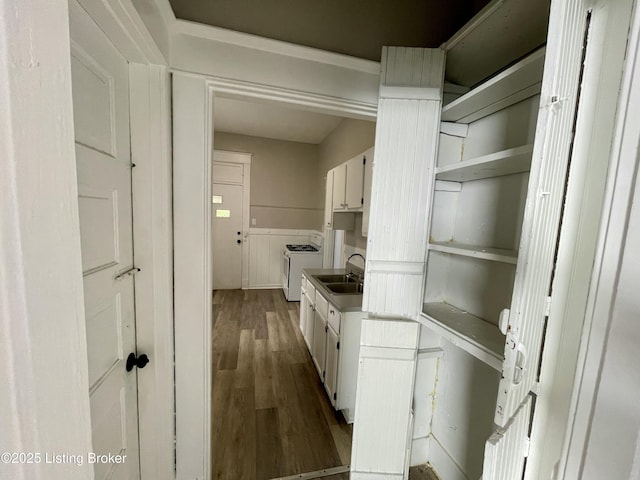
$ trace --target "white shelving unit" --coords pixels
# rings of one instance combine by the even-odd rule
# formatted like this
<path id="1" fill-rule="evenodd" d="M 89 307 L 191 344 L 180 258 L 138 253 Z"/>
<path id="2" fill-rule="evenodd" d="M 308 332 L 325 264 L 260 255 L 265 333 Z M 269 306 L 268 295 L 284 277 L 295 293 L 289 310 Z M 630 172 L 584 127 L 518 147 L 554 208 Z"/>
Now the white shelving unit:
<path id="1" fill-rule="evenodd" d="M 471 159 L 465 161 L 436 168 L 436 179 L 442 180 L 462 182 L 518 173 L 527 172 L 530 170 L 533 143 L 519 147 L 513 148 Z"/>
<path id="2" fill-rule="evenodd" d="M 471 123 L 540 93 L 545 52 L 546 48 L 542 47 L 520 61 L 466 94 L 445 106 L 442 110 L 442 121 L 466 123 Z"/>
<path id="3" fill-rule="evenodd" d="M 418 407 L 417 416 L 432 407 L 430 435 L 436 440 L 429 460 L 442 476 L 477 478 L 481 475 L 485 442 L 494 431 L 493 420 L 504 358 L 506 337 L 498 327 L 501 312 L 511 306 L 525 205 L 528 199 L 528 182 L 531 165 L 545 49 L 539 49 L 442 108 L 438 157 L 433 179 L 433 200 L 431 205 L 426 274 L 422 311 L 417 318 L 423 327 L 420 349 L 442 348 L 443 355 L 438 364 L 435 400 L 432 406 Z"/>
<path id="4" fill-rule="evenodd" d="M 451 243 L 440 243 L 434 242 L 429 244 L 429 250 L 434 251 L 480 259 L 506 263 L 515 265 L 517 262 L 517 251 L 488 247 L 479 247 L 471 245 L 467 245 Z"/>
<path id="5" fill-rule="evenodd" d="M 422 324 L 492 368 L 499 371 L 502 363 L 505 338 L 498 328 L 498 317 L 503 308 L 509 308 L 512 293 L 531 162 L 540 84 L 544 62 L 544 47 L 531 54 L 443 108 L 442 121 L 459 123 L 443 124 L 440 135 L 440 146 L 434 180 L 435 184 L 431 221 L 423 311 L 420 320 Z"/>
<path id="6" fill-rule="evenodd" d="M 503 359 L 504 337 L 499 330 L 489 323 L 458 308 L 443 302 L 424 303 L 423 312 L 420 316 L 421 323 L 432 329 L 456 346 L 468 352 L 497 371 L 501 370 Z"/>

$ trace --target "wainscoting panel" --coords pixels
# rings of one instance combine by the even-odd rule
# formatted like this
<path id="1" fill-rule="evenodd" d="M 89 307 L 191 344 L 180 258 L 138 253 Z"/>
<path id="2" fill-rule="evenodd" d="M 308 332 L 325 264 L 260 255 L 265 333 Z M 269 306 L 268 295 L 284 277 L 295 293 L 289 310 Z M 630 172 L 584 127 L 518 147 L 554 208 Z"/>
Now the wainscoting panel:
<path id="1" fill-rule="evenodd" d="M 252 228 L 249 232 L 249 283 L 248 288 L 252 289 L 269 288 L 277 288 L 282 286 L 283 252 L 286 244 L 294 244 L 309 243 L 310 235 L 320 233 L 313 230 L 264 229 Z"/>

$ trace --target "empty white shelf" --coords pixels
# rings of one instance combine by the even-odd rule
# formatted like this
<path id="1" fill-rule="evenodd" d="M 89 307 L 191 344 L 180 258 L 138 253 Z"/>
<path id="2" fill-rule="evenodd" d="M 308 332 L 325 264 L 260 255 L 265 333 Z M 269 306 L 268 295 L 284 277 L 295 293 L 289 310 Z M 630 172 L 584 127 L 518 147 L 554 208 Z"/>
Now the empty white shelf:
<path id="1" fill-rule="evenodd" d="M 545 49 L 544 46 L 525 58 L 442 108 L 442 121 L 470 123 L 539 93 L 541 88 L 542 77 L 544 65 Z"/>
<path id="2" fill-rule="evenodd" d="M 505 341 L 505 336 L 499 331 L 498 327 L 478 317 L 472 315 L 458 308 L 443 302 L 424 303 L 423 312 L 419 316 L 419 320 L 422 324 L 431 329 L 452 343 L 498 371 L 502 371 Z"/>
<path id="3" fill-rule="evenodd" d="M 461 182 L 501 176 L 506 175 L 525 172 L 530 170 L 533 148 L 533 144 L 529 144 L 522 146 L 513 148 L 436 168 L 436 179 Z"/>
<path id="4" fill-rule="evenodd" d="M 429 250 L 445 253 L 482 259 L 486 260 L 513 264 L 517 264 L 517 252 L 512 250 L 500 249 L 496 248 L 467 245 L 447 242 L 431 242 L 429 245 Z"/>

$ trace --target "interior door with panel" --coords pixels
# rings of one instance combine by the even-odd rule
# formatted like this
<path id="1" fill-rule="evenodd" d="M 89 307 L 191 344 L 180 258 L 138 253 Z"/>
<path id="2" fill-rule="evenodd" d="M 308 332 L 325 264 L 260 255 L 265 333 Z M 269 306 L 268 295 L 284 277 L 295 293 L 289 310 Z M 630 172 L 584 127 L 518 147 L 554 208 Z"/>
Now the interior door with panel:
<path id="1" fill-rule="evenodd" d="M 243 185 L 237 185 L 213 183 L 212 190 L 213 207 L 212 212 L 212 247 L 213 269 L 213 290 L 230 289 L 241 289 L 242 280 L 243 208 Z"/>
<path id="2" fill-rule="evenodd" d="M 138 415 L 137 396 L 137 368 L 127 371 L 125 358 L 136 350 L 133 271 L 134 261 L 132 226 L 132 168 L 130 152 L 128 63 L 78 3 L 72 0 L 70 5 L 71 63 L 81 242 L 88 357 L 93 451 L 98 454 L 127 455 L 124 463 L 95 463 L 95 479 L 139 479 Z"/>

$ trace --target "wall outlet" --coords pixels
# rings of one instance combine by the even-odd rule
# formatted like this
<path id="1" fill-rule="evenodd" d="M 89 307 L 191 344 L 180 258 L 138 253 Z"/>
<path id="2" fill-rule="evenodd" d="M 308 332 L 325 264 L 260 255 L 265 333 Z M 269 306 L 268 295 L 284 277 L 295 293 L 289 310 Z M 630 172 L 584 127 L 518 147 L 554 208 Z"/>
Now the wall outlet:
<path id="1" fill-rule="evenodd" d="M 257 223 L 255 218 L 252 218 L 251 220 L 251 224 L 252 226 L 256 226 L 256 222 Z"/>

